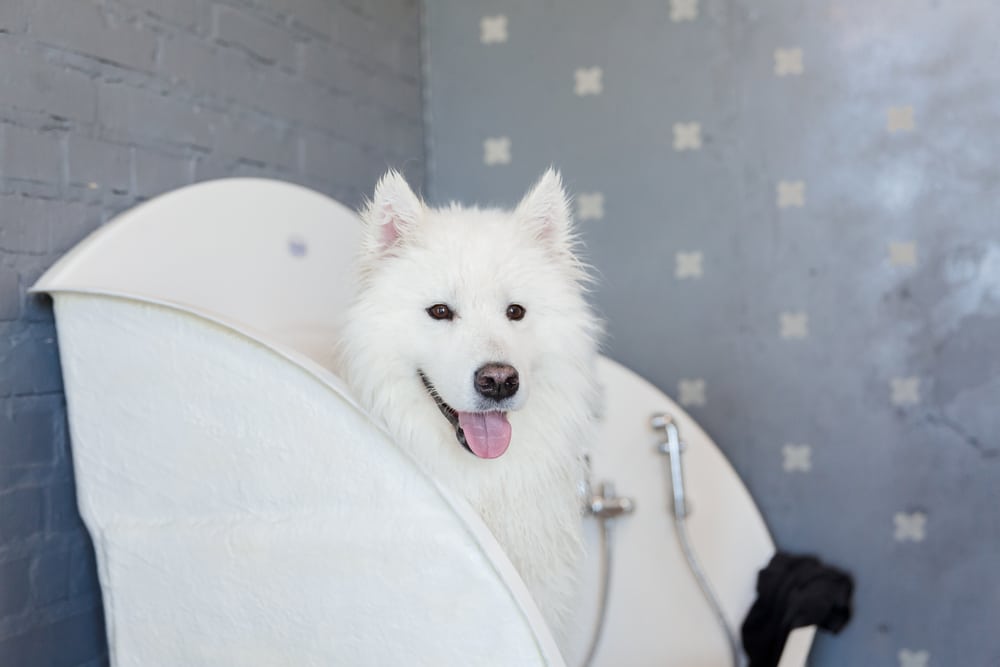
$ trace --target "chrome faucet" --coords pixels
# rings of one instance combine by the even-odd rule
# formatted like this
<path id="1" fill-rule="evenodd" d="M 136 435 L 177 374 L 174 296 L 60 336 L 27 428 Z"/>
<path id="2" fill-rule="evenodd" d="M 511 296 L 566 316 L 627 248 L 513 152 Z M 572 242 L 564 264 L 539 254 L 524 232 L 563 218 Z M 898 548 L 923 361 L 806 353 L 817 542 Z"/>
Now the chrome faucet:
<path id="1" fill-rule="evenodd" d="M 685 445 L 681 442 L 678 428 L 672 416 L 665 413 L 657 413 L 650 418 L 650 425 L 655 430 L 662 430 L 667 439 L 656 447 L 660 454 L 668 455 L 669 460 L 672 495 L 672 508 L 675 518 L 684 519 L 689 513 L 689 507 L 686 499 L 682 460 L 681 455 L 685 450 Z"/>
<path id="2" fill-rule="evenodd" d="M 599 484 L 597 493 L 589 497 L 589 503 L 586 507 L 587 513 L 599 519 L 613 519 L 625 514 L 631 514 L 635 508 L 634 500 L 628 497 L 620 497 L 615 494 L 614 484 L 610 481 L 605 481 Z"/>
<path id="3" fill-rule="evenodd" d="M 590 479 L 591 468 L 589 455 L 585 454 L 584 459 L 586 475 L 583 481 L 584 504 L 583 509 L 584 513 L 596 519 L 598 524 L 601 544 L 601 580 L 599 592 L 598 612 L 587 653 L 582 663 L 583 667 L 589 667 L 596 653 L 604 627 L 611 581 L 612 561 L 613 550 L 612 545 L 611 526 L 617 518 L 635 511 L 635 501 L 630 498 L 617 496 L 612 481 L 604 481 L 599 484 L 596 493 L 593 492 Z"/>

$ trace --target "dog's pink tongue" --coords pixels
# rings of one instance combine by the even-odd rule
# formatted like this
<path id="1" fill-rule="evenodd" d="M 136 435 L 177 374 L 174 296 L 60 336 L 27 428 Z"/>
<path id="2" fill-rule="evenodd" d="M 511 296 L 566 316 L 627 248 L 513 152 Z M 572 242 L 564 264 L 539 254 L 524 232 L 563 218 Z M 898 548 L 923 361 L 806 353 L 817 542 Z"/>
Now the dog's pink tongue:
<path id="1" fill-rule="evenodd" d="M 459 424 L 464 433 L 466 442 L 473 453 L 481 458 L 488 459 L 496 458 L 504 454 L 510 444 L 512 429 L 505 412 L 494 412 L 478 413 L 458 412 Z"/>

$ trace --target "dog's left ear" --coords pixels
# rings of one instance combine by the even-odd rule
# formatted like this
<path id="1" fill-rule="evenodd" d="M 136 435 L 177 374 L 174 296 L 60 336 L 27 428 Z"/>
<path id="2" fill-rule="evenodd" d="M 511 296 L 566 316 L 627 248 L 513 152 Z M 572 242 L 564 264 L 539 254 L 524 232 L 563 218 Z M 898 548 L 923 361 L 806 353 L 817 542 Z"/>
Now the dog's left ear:
<path id="1" fill-rule="evenodd" d="M 366 234 L 366 247 L 371 254 L 379 255 L 396 245 L 412 227 L 418 223 L 424 212 L 424 205 L 410 187 L 403 176 L 394 170 L 390 170 L 380 180 L 376 187 L 373 198 L 362 215 L 367 227 Z"/>
<path id="2" fill-rule="evenodd" d="M 568 199 L 564 190 L 561 176 L 555 169 L 549 168 L 525 196 L 517 207 L 514 215 L 523 223 L 533 226 L 539 238 L 554 244 L 558 247 L 566 247 L 571 243 L 572 233 L 572 224 Z"/>

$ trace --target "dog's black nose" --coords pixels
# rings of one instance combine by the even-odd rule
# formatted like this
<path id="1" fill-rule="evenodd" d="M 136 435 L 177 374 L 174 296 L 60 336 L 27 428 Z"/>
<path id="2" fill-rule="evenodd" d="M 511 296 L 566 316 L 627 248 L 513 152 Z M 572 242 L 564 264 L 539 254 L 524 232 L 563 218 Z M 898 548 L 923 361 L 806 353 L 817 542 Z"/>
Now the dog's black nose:
<path id="1" fill-rule="evenodd" d="M 496 400 L 502 400 L 514 395 L 517 391 L 519 386 L 519 376 L 517 370 L 512 366 L 505 364 L 486 364 L 475 372 L 475 384 L 477 392 L 484 397 Z"/>

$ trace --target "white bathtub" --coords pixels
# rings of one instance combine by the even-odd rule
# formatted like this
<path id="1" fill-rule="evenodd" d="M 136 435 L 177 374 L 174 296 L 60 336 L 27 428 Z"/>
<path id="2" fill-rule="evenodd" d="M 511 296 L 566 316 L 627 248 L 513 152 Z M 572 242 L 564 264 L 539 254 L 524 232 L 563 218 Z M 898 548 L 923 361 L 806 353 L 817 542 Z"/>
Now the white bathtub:
<path id="1" fill-rule="evenodd" d="M 80 510 L 96 548 L 113 665 L 575 665 L 583 654 L 592 624 L 597 588 L 596 547 L 581 597 L 578 642 L 565 663 L 520 577 L 478 516 L 419 469 L 356 404 L 328 365 L 340 313 L 351 292 L 351 265 L 359 230 L 354 213 L 322 195 L 286 183 L 236 178 L 197 185 L 160 197 L 124 214 L 88 238 L 43 276 L 34 289 L 53 294 L 70 421 L 71 440 Z M 727 646 L 674 540 L 666 508 L 668 489 L 647 417 L 667 410 L 678 420 L 688 445 L 684 464 L 695 511 L 689 522 L 690 535 L 732 626 L 738 626 L 753 600 L 755 577 L 774 549 L 764 523 L 742 483 L 705 433 L 665 395 L 614 362 L 601 360 L 608 403 L 599 444 L 592 453 L 595 480 L 613 478 L 620 493 L 636 497 L 639 510 L 616 525 L 613 579 L 606 630 L 594 665 L 727 666 Z M 794 632 L 781 665 L 803 665 L 812 639 L 812 629 Z"/>

